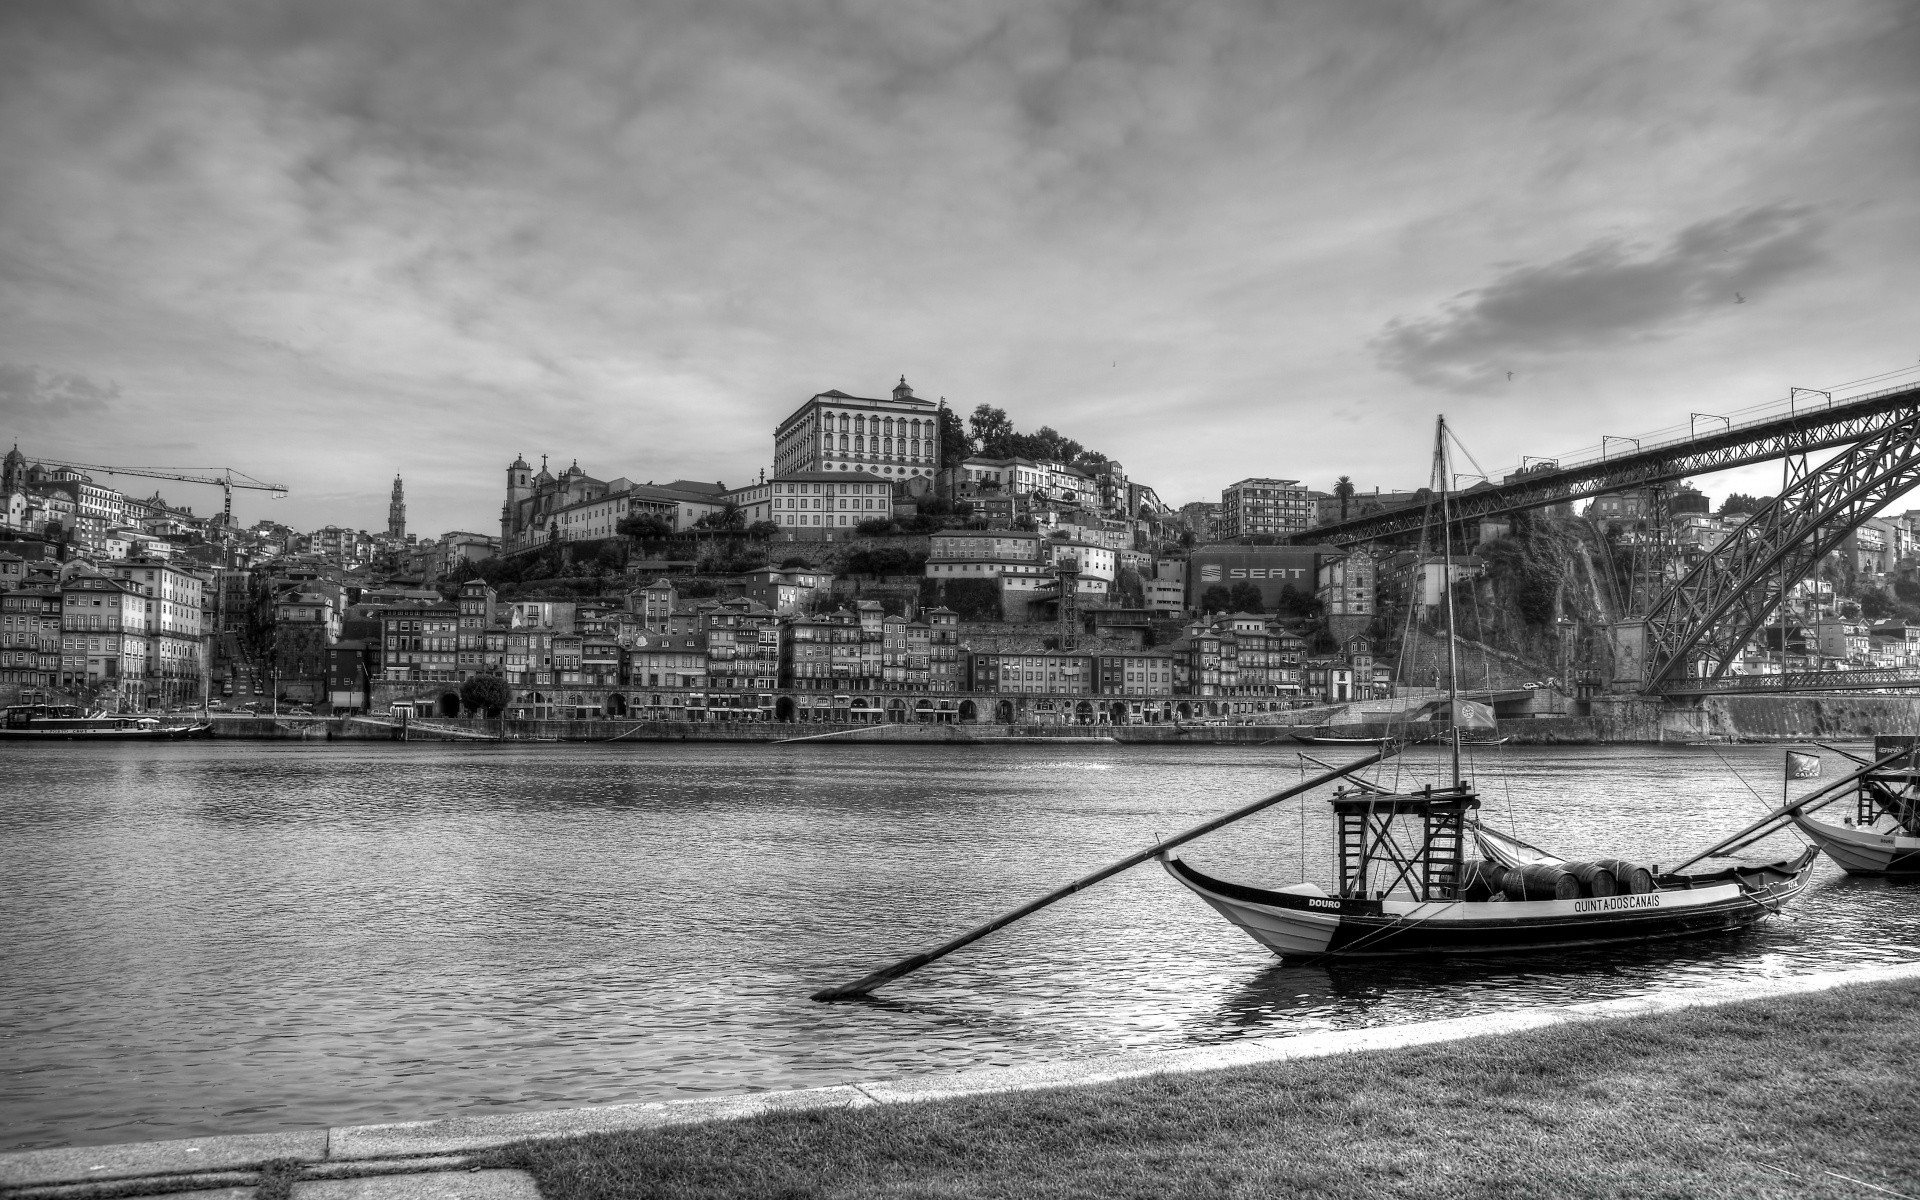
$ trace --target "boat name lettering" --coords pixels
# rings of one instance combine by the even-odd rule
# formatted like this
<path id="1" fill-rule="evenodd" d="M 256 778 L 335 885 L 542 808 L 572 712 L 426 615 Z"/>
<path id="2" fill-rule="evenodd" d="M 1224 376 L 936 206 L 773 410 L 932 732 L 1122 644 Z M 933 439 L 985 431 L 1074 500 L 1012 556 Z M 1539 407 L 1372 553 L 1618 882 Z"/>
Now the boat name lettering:
<path id="1" fill-rule="evenodd" d="M 1340 901 L 1331 899 L 1309 899 L 1307 903 L 1309 907 L 1328 909 L 1338 909 L 1340 906 Z"/>
<path id="2" fill-rule="evenodd" d="M 1604 911 L 1643 907 L 1659 907 L 1662 899 L 1658 893 L 1646 893 L 1610 896 L 1576 901 L 1575 912 L 1580 913 Z"/>

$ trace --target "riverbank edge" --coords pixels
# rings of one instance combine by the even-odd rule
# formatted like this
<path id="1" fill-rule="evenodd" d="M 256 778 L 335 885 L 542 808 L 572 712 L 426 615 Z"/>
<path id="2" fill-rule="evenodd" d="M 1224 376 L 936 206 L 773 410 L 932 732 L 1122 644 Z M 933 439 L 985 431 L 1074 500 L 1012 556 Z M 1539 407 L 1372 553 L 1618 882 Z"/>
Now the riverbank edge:
<path id="1" fill-rule="evenodd" d="M 257 1186 L 264 1173 L 297 1169 L 303 1179 L 464 1169 L 472 1154 L 518 1143 L 811 1110 L 854 1108 L 1095 1085 L 1159 1075 L 1196 1073 L 1509 1034 L 1564 1025 L 1623 1019 L 1857 986 L 1920 980 L 1920 961 L 1736 982 L 1648 995 L 1363 1029 L 1327 1031 L 1168 1051 L 1134 1051 L 1072 1060 L 779 1091 L 505 1114 L 462 1114 L 435 1120 L 344 1126 L 327 1129 L 12 1152 L 0 1156 L 0 1196 L 27 1198 L 141 1196 L 218 1187 Z"/>
<path id="2" fill-rule="evenodd" d="M 1149 724 L 1058 724 L 773 722 L 755 721 L 644 721 L 604 718 L 521 720 L 451 717 L 325 716 L 213 713 L 209 735 L 221 739 L 276 740 L 292 739 L 494 743 L 574 743 L 730 742 L 734 743 L 1016 745 L 1098 742 L 1126 745 L 1290 745 L 1292 733 L 1315 727 L 1348 737 L 1378 736 L 1385 728 L 1344 704 L 1285 713 L 1289 723 L 1211 724 L 1199 720 Z M 1601 695 L 1590 700 L 1588 716 L 1509 717 L 1498 722 L 1498 736 L 1517 745 L 1711 744 L 1870 739 L 1877 735 L 1920 735 L 1920 695 L 1726 695 L 1679 703 L 1632 695 Z"/>

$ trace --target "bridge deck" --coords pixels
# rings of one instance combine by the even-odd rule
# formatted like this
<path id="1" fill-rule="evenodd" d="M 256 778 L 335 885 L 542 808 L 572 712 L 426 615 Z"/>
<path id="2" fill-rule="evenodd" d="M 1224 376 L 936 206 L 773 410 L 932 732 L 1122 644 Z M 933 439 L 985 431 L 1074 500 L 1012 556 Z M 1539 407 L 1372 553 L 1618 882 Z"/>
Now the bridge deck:
<path id="1" fill-rule="evenodd" d="M 1538 507 L 1859 442 L 1920 410 L 1920 386 L 1907 384 L 1817 406 L 1800 405 L 1785 413 L 1771 413 L 1707 434 L 1677 438 L 1621 453 L 1508 476 L 1499 484 L 1456 494 L 1449 502 L 1456 521 L 1470 521 L 1493 515 Z M 1289 537 L 1292 544 L 1349 544 L 1416 533 L 1425 519 L 1426 504 L 1415 503 L 1302 531 Z"/>

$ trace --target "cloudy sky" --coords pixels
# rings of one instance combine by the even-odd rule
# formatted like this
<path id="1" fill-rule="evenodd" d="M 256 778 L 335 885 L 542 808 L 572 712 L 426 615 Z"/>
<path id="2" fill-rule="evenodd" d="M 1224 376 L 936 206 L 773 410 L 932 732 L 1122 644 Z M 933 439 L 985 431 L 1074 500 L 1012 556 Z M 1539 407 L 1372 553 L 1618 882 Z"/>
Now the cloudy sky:
<path id="1" fill-rule="evenodd" d="M 1106 451 L 1176 504 L 1251 474 L 1394 488 L 1421 481 L 1433 413 L 1444 411 L 1487 468 L 1662 426 L 1920 363 L 1920 5 L 1874 2 L 1063 3 L 517 0 L 82 3 L 8 0 L 0 19 L 0 438 L 39 456 L 128 465 L 228 465 L 293 489 L 281 502 L 240 493 L 240 517 L 381 527 L 392 475 L 405 475 L 414 531 L 495 530 L 507 462 L 546 453 L 605 478 L 746 480 L 769 464 L 774 423 L 816 390 L 882 395 L 898 378 L 965 411 L 984 401 Z M 210 512 L 218 491 L 172 484 L 168 496 Z"/>

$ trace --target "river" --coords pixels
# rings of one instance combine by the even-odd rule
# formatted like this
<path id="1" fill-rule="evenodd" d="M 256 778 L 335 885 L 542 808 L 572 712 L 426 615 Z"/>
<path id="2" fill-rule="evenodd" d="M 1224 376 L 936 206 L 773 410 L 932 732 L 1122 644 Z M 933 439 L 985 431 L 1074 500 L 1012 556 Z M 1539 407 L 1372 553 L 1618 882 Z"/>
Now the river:
<path id="1" fill-rule="evenodd" d="M 1920 888 L 1849 879 L 1823 861 L 1813 890 L 1789 913 L 1747 934 L 1661 946 L 1530 959 L 1285 968 L 1151 865 L 1124 874 L 887 988 L 876 1002 L 822 1005 L 805 996 L 916 950 L 1166 834 L 1301 777 L 1293 748 L 581 745 L 204 742 L 151 746 L 6 745 L 0 760 L 0 1149 L 105 1143 L 762 1090 L 1423 1019 L 1501 1008 L 1637 994 L 1739 978 L 1920 958 Z M 1564 854 L 1672 862 L 1779 802 L 1781 749 L 1614 746 L 1481 749 L 1478 764 L 1487 820 Z M 1247 882 L 1326 881 L 1329 817 L 1320 802 L 1286 804 L 1188 847 L 1198 866 Z M 1787 854 L 1798 846 L 1786 835 L 1759 849 Z"/>

